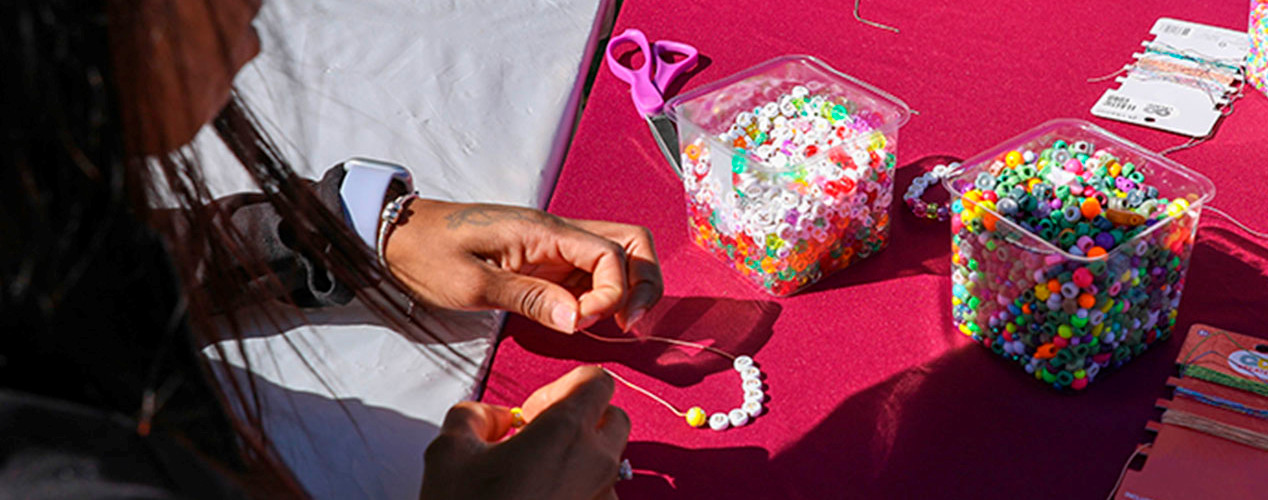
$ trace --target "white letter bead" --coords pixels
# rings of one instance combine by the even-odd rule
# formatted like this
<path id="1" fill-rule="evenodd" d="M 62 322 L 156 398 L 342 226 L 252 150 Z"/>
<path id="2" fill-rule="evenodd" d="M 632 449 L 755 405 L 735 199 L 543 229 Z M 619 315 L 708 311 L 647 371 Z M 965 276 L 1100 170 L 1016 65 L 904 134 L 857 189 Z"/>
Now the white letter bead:
<path id="1" fill-rule="evenodd" d="M 752 358 L 746 355 L 742 355 L 735 358 L 733 365 L 734 369 L 739 372 L 743 372 L 743 370 L 749 367 L 754 366 L 754 362 Z"/>
<path id="2" fill-rule="evenodd" d="M 745 391 L 752 389 L 760 390 L 762 387 L 762 381 L 758 379 L 744 379 L 742 386 Z"/>
<path id="3" fill-rule="evenodd" d="M 748 413 L 741 409 L 734 409 L 727 415 L 730 425 L 734 427 L 739 427 L 748 423 L 749 417 Z"/>
<path id="4" fill-rule="evenodd" d="M 744 398 L 745 402 L 754 401 L 760 403 L 764 402 L 765 398 L 764 393 L 759 389 L 747 389 L 744 394 Z"/>
<path id="5" fill-rule="evenodd" d="M 742 405 L 741 409 L 749 415 L 749 416 L 754 418 L 758 416 L 763 412 L 763 408 L 760 402 L 748 400 Z"/>
<path id="6" fill-rule="evenodd" d="M 761 372 L 758 368 L 754 366 L 750 366 L 740 372 L 742 380 L 755 379 L 761 380 Z"/>
<path id="7" fill-rule="evenodd" d="M 728 427 L 730 420 L 727 414 L 719 412 L 714 414 L 709 418 L 708 423 L 710 428 L 715 431 L 720 431 L 724 430 Z"/>

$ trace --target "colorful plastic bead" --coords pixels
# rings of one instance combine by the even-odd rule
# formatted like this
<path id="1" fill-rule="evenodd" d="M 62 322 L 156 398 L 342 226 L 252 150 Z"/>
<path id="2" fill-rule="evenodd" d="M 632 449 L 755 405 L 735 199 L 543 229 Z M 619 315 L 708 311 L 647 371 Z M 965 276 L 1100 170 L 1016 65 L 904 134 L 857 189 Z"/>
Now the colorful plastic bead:
<path id="1" fill-rule="evenodd" d="M 895 140 L 877 127 L 883 118 L 859 104 L 838 96 L 814 94 L 801 85 L 786 94 L 736 113 L 730 127 L 715 138 L 735 149 L 719 148 L 705 136 L 684 137 L 682 158 L 683 178 L 690 225 L 697 243 L 772 295 L 789 295 L 828 274 L 878 252 L 888 245 L 890 224 L 888 209 L 892 200 Z M 922 204 L 915 207 L 935 218 L 948 216 L 946 209 Z M 712 172 L 714 164 L 730 165 L 730 171 L 719 175 Z"/>
<path id="2" fill-rule="evenodd" d="M 730 424 L 730 421 L 727 414 L 719 412 L 712 415 L 708 418 L 708 424 L 711 429 L 715 431 L 722 431 L 728 428 Z"/>
<path id="3" fill-rule="evenodd" d="M 704 410 L 698 406 L 693 406 L 685 413 L 685 419 L 688 425 L 692 427 L 702 427 L 706 422 L 707 416 Z"/>
<path id="4" fill-rule="evenodd" d="M 1014 360 L 1035 378 L 1058 389 L 1084 390 L 1103 369 L 1119 366 L 1142 353 L 1150 344 L 1168 338 L 1183 287 L 1197 217 L 1189 204 L 1198 197 L 1171 182 L 1157 185 L 1132 163 L 1081 138 L 1068 142 L 1032 143 L 1035 152 L 1020 146 L 1021 164 L 1010 152 L 977 165 L 970 165 L 947 179 L 957 194 L 951 203 L 952 251 L 952 315 L 957 329 L 998 354 Z M 1013 224 L 995 223 L 1001 216 Z"/>

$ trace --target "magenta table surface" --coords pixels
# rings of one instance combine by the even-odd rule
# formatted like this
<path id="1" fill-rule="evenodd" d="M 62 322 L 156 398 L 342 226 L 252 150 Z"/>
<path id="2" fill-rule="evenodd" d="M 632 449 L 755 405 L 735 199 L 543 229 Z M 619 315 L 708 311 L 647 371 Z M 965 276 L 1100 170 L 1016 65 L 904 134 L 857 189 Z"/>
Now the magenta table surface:
<path id="1" fill-rule="evenodd" d="M 622 221 L 649 227 L 656 240 L 666 282 L 666 298 L 642 326 L 656 334 L 708 341 L 729 351 L 754 354 L 768 378 L 768 412 L 746 427 L 720 432 L 693 428 L 635 391 L 618 386 L 614 401 L 631 415 L 632 429 L 626 455 L 636 468 L 657 472 L 617 485 L 622 498 L 752 499 L 757 498 L 1105 498 L 1125 461 L 1142 439 L 1187 328 L 1197 321 L 1268 338 L 1268 250 L 1225 220 L 1204 212 L 1173 338 L 1077 394 L 1059 394 L 955 331 L 950 324 L 949 225 L 917 219 L 896 199 L 921 169 L 913 161 L 935 155 L 968 157 L 1051 118 L 1083 118 L 1156 151 L 1185 141 L 1183 137 L 1092 117 L 1088 110 L 1111 82 L 1085 83 L 1126 64 L 1159 16 L 1244 30 L 1248 13 L 1245 1 L 906 2 L 894 0 L 863 0 L 864 16 L 901 28 L 899 35 L 853 21 L 850 2 L 625 0 L 613 32 L 637 26 L 651 38 L 684 41 L 699 47 L 703 63 L 680 87 L 695 88 L 781 54 L 806 54 L 894 94 L 919 112 L 899 133 L 897 180 L 890 247 L 790 298 L 774 299 L 740 279 L 688 239 L 681 185 L 662 157 L 622 83 L 601 67 L 549 208 L 563 216 Z M 699 404 L 710 411 L 729 410 L 740 403 L 739 376 L 713 354 L 660 345 L 622 346 L 555 334 L 516 316 L 509 321 L 489 375 L 484 401 L 512 405 L 579 363 L 601 363 L 684 408 Z M 1268 97 L 1250 92 L 1223 123 L 1212 141 L 1170 157 L 1212 178 L 1218 191 L 1213 204 L 1257 228 L 1268 228 L 1263 192 L 1268 191 Z M 611 323 L 596 326 L 596 333 L 618 335 Z"/>

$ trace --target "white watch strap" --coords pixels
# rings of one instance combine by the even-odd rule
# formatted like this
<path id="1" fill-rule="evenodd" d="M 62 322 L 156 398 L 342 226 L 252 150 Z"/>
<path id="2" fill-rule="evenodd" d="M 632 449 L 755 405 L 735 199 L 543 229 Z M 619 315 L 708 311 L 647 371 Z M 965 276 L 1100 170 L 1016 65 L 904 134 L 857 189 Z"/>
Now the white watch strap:
<path id="1" fill-rule="evenodd" d="M 346 218 L 354 231 L 369 247 L 376 250 L 379 218 L 383 208 L 383 200 L 392 180 L 396 179 L 406 183 L 408 192 L 413 190 L 411 173 L 404 167 L 396 164 L 361 158 L 354 158 L 344 162 L 345 176 L 340 187 L 340 196 Z"/>

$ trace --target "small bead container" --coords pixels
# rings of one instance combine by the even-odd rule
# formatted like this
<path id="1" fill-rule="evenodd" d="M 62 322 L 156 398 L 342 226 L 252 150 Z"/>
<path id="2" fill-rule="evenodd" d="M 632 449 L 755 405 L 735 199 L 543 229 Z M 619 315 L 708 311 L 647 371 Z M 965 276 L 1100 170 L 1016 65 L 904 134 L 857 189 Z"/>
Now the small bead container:
<path id="1" fill-rule="evenodd" d="M 1250 9 L 1249 26 L 1250 46 L 1246 69 L 1247 82 L 1264 93 L 1268 95 L 1268 0 L 1250 0 Z"/>
<path id="2" fill-rule="evenodd" d="M 1201 208 L 1215 195 L 1211 180 L 1177 163 L 1081 120 L 1053 120 L 963 162 L 963 169 L 942 182 L 951 196 L 952 266 L 952 327 L 1016 364 L 1042 383 L 1061 390 L 1083 390 L 1107 369 L 1118 368 L 1170 336 L 1180 302 Z"/>
<path id="3" fill-rule="evenodd" d="M 838 71 L 809 56 L 785 56 L 768 61 L 670 100 L 665 113 L 677 124 L 689 231 L 693 241 L 771 295 L 787 296 L 888 246 L 897 130 L 908 120 L 911 111 L 901 100 Z"/>

